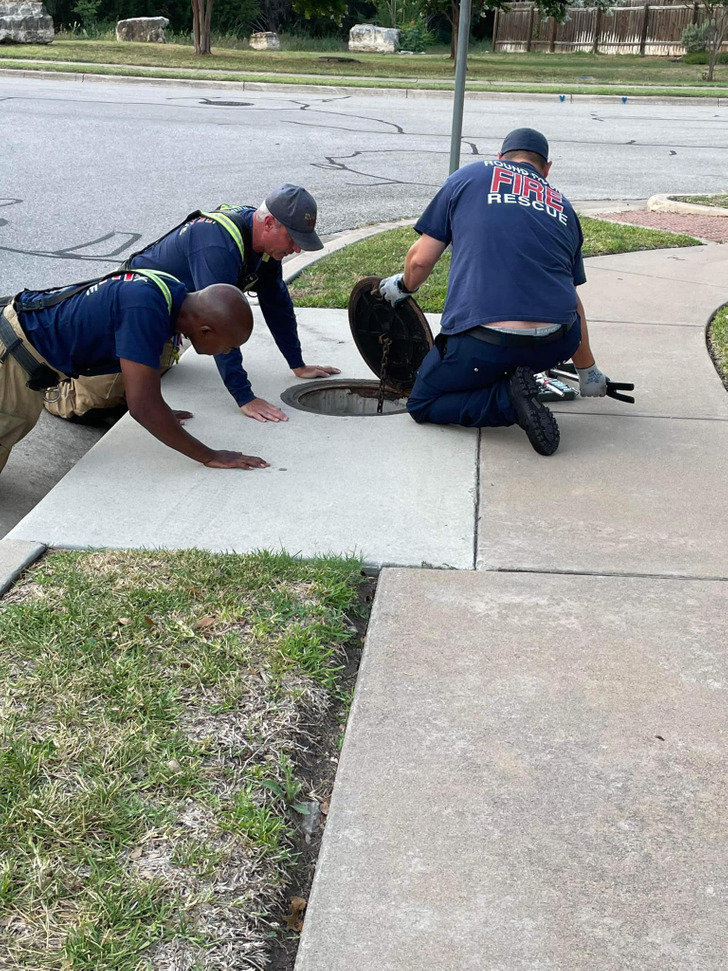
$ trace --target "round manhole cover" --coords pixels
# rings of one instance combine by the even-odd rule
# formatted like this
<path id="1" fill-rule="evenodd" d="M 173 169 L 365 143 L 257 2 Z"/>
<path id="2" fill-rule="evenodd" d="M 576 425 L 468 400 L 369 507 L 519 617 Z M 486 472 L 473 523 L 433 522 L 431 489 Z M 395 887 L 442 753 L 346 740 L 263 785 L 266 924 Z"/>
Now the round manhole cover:
<path id="1" fill-rule="evenodd" d="M 391 391 L 385 391 L 381 415 L 377 414 L 379 390 L 379 383 L 374 381 L 360 380 L 325 380 L 295 386 L 284 391 L 280 397 L 285 404 L 303 411 L 330 416 L 372 416 L 379 417 L 389 414 L 400 414 L 406 412 L 407 397 L 399 395 Z"/>
<path id="2" fill-rule="evenodd" d="M 251 106 L 254 104 L 249 102 L 231 101 L 205 99 L 200 99 L 200 103 L 204 105 L 226 107 L 244 107 Z"/>

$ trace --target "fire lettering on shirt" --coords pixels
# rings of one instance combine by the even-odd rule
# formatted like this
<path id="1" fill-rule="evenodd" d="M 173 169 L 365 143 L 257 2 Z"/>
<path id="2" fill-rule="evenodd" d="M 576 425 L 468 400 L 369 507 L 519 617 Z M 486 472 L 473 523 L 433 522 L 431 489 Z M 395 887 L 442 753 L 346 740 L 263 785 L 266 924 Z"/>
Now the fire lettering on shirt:
<path id="1" fill-rule="evenodd" d="M 568 218 L 565 212 L 561 193 L 546 183 L 523 172 L 514 171 L 501 165 L 495 165 L 492 170 L 491 187 L 487 197 L 488 204 L 500 203 L 509 204 L 517 203 L 522 206 L 527 206 L 556 218 L 564 225 L 568 225 Z"/>
<path id="2" fill-rule="evenodd" d="M 546 204 L 560 212 L 563 212 L 562 198 L 561 193 L 550 186 L 546 186 Z"/>
<path id="3" fill-rule="evenodd" d="M 523 190 L 522 194 L 529 198 L 533 192 L 537 201 L 542 202 L 544 198 L 544 187 L 542 183 L 535 179 L 527 176 L 523 180 Z"/>
<path id="4" fill-rule="evenodd" d="M 493 171 L 491 187 L 491 192 L 499 192 L 501 184 L 512 187 L 514 182 L 514 173 L 507 169 L 496 166 Z"/>

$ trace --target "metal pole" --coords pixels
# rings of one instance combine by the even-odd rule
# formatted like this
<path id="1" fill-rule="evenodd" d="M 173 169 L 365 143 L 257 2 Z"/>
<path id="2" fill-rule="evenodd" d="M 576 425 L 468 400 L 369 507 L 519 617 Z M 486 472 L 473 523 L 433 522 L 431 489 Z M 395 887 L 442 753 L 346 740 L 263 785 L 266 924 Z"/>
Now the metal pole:
<path id="1" fill-rule="evenodd" d="M 470 21 L 471 15 L 471 0 L 461 0 L 458 33 L 457 58 L 453 108 L 453 114 L 449 173 L 451 174 L 459 168 L 463 113 Z"/>

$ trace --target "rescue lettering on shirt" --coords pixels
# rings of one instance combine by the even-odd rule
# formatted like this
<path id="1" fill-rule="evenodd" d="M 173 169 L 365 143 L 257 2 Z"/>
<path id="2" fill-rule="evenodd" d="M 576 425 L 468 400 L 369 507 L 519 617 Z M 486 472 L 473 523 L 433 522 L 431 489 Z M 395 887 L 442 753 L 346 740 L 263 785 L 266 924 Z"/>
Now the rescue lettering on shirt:
<path id="1" fill-rule="evenodd" d="M 562 195 L 546 182 L 536 178 L 527 170 L 501 163 L 493 165 L 490 191 L 487 197 L 488 204 L 516 204 L 544 212 L 564 225 L 568 224 L 568 218 L 564 209 Z"/>

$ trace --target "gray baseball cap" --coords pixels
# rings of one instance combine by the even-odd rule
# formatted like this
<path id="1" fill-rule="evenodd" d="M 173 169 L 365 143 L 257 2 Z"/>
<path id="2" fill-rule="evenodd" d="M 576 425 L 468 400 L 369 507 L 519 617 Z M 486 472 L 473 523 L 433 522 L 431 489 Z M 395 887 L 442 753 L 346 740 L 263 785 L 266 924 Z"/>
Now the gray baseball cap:
<path id="1" fill-rule="evenodd" d="M 544 135 L 536 130 L 529 128 L 520 128 L 512 131 L 505 137 L 500 151 L 501 155 L 518 150 L 532 152 L 541 155 L 547 162 L 549 157 L 549 147 L 548 142 Z"/>
<path id="2" fill-rule="evenodd" d="M 323 249 L 323 244 L 315 231 L 315 226 L 317 215 L 317 205 L 310 193 L 302 187 L 290 184 L 284 184 L 271 192 L 265 199 L 265 205 L 271 215 L 287 229 L 292 239 L 302 250 L 310 251 Z"/>

